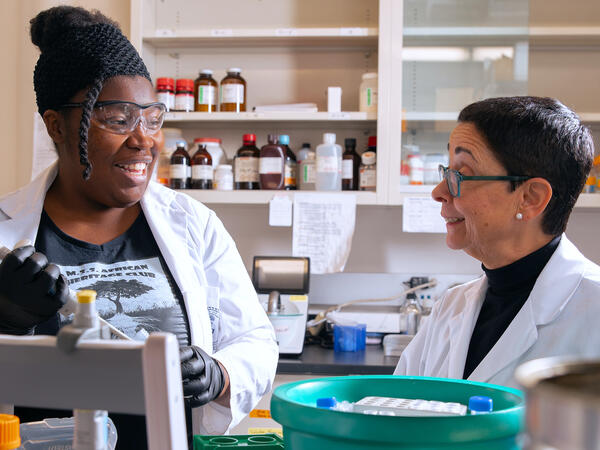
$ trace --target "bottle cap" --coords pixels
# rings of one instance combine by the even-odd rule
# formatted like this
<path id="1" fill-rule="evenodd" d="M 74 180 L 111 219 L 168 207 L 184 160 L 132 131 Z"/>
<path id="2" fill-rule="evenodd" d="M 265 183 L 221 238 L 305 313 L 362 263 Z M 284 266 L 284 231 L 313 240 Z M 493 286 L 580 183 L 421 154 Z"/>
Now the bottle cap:
<path id="1" fill-rule="evenodd" d="M 328 144 L 335 144 L 336 142 L 336 134 L 334 133 L 325 133 L 323 136 L 323 143 Z"/>
<path id="2" fill-rule="evenodd" d="M 369 136 L 368 139 L 368 147 L 376 147 L 377 145 L 377 136 Z"/>
<path id="3" fill-rule="evenodd" d="M 95 302 L 96 298 L 96 291 L 92 290 L 81 290 L 77 292 L 77 297 L 78 303 L 85 303 L 83 304 L 91 303 Z"/>
<path id="4" fill-rule="evenodd" d="M 326 397 L 324 398 L 318 398 L 317 401 L 317 407 L 319 408 L 326 409 L 330 409 L 336 406 L 337 402 L 336 398 L 334 397 Z"/>
<path id="5" fill-rule="evenodd" d="M 20 447 L 21 443 L 19 423 L 19 419 L 17 416 L 6 414 L 0 414 L 0 450 L 8 450 Z"/>
<path id="6" fill-rule="evenodd" d="M 156 79 L 157 88 L 171 88 L 171 90 L 174 86 L 174 78 L 162 77 Z"/>
<path id="7" fill-rule="evenodd" d="M 176 82 L 176 89 L 177 91 L 181 90 L 186 91 L 192 91 L 194 88 L 194 80 L 190 79 L 177 79 Z"/>
<path id="8" fill-rule="evenodd" d="M 185 149 L 187 146 L 187 144 L 185 140 L 176 140 L 175 144 L 177 148 L 181 148 L 180 147 Z"/>
<path id="9" fill-rule="evenodd" d="M 256 135 L 254 134 L 244 134 L 243 137 L 243 142 L 256 142 Z"/>
<path id="10" fill-rule="evenodd" d="M 347 138 L 344 140 L 344 144 L 346 147 L 350 146 L 355 147 L 356 145 L 356 139 L 354 138 Z"/>
<path id="11" fill-rule="evenodd" d="M 370 165 L 375 163 L 376 161 L 376 156 L 375 152 L 369 151 L 365 152 L 361 155 L 362 164 L 366 165 Z"/>
<path id="12" fill-rule="evenodd" d="M 267 139 L 269 144 L 273 144 L 277 143 L 277 135 L 273 134 L 268 134 Z"/>
<path id="13" fill-rule="evenodd" d="M 207 137 L 204 137 L 200 138 L 196 138 L 194 139 L 194 143 L 216 143 L 220 144 L 221 143 L 221 139 L 217 138 Z"/>
<path id="14" fill-rule="evenodd" d="M 241 73 L 241 69 L 239 68 L 229 68 L 228 70 L 227 68 L 227 73 Z"/>
<path id="15" fill-rule="evenodd" d="M 493 408 L 493 401 L 490 397 L 484 396 L 473 396 L 469 398 L 468 406 L 469 410 L 476 412 L 492 412 Z"/>
<path id="16" fill-rule="evenodd" d="M 279 135 L 279 137 L 278 139 L 280 144 L 285 145 L 289 145 L 290 140 L 289 135 Z"/>
<path id="17" fill-rule="evenodd" d="M 364 80 L 368 79 L 372 79 L 377 78 L 378 74 L 375 72 L 368 72 L 370 73 L 366 73 L 362 74 L 362 79 Z"/>
<path id="18" fill-rule="evenodd" d="M 310 148 L 310 143 L 306 143 L 306 142 L 302 144 L 302 148 Z"/>
<path id="19" fill-rule="evenodd" d="M 205 69 L 201 70 L 200 74 L 205 75 L 212 75 L 213 73 L 213 71 L 209 69 Z"/>

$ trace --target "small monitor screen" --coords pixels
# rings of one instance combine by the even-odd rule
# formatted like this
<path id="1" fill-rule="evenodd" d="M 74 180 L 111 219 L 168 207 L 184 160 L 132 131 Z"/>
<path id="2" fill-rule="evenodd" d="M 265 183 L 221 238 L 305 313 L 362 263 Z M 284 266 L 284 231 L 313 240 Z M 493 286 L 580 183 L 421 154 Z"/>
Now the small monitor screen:
<path id="1" fill-rule="evenodd" d="M 297 258 L 255 257 L 254 261 L 253 276 L 253 280 L 256 290 L 260 293 L 267 293 L 271 291 L 276 290 L 282 293 L 295 294 L 304 294 L 308 292 L 308 258 Z"/>

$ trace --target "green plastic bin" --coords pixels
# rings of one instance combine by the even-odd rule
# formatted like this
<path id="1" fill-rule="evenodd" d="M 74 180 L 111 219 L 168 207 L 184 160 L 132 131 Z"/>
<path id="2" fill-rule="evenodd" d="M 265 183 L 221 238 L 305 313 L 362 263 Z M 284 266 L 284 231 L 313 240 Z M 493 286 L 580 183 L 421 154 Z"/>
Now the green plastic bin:
<path id="1" fill-rule="evenodd" d="M 238 448 L 248 448 L 252 450 L 284 450 L 283 440 L 276 434 L 261 434 L 259 435 L 235 435 L 221 436 L 199 435 L 194 435 L 194 450 L 216 450 Z"/>
<path id="2" fill-rule="evenodd" d="M 520 449 L 520 433 L 524 431 L 524 394 L 519 390 L 490 384 L 448 379 L 420 377 L 380 376 L 347 376 L 315 379 L 286 384 L 278 387 L 273 394 L 271 402 L 271 413 L 273 418 L 283 426 L 285 450 L 320 449 L 350 450 L 379 449 Z M 376 396 L 456 402 L 467 405 L 470 396 L 483 395 L 493 398 L 494 411 L 490 414 L 436 417 L 410 417 L 367 415 L 360 413 L 352 413 L 316 408 L 317 398 L 333 396 L 339 401 L 355 402 L 366 396 Z"/>

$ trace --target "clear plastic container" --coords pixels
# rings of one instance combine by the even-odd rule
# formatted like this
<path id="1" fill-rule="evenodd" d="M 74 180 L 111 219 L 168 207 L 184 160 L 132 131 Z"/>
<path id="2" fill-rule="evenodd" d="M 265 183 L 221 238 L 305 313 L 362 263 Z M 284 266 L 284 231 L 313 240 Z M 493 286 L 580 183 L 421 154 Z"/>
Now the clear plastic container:
<path id="1" fill-rule="evenodd" d="M 359 88 L 359 111 L 370 113 L 377 113 L 378 95 L 378 77 L 377 73 L 372 72 L 370 73 L 366 73 L 362 75 L 362 81 Z"/>
<path id="2" fill-rule="evenodd" d="M 73 448 L 73 441 L 75 425 L 75 421 L 73 417 L 68 418 L 51 418 L 36 422 L 24 423 L 20 425 L 21 443 L 19 450 L 43 450 L 54 449 L 69 450 Z M 117 440 L 117 430 L 109 416 L 107 422 L 107 449 L 112 450 L 115 448 Z"/>
<path id="3" fill-rule="evenodd" d="M 333 133 L 325 133 L 323 136 L 323 143 L 316 147 L 316 190 L 329 191 L 340 191 L 342 179 L 342 149 L 340 145 L 336 144 L 336 135 Z"/>

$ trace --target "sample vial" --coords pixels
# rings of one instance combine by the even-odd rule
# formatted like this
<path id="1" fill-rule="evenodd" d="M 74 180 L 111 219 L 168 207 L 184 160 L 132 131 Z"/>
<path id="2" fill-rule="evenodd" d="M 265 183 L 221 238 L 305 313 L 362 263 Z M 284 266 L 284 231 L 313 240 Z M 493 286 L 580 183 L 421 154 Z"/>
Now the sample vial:
<path id="1" fill-rule="evenodd" d="M 196 189 L 212 189 L 213 175 L 212 157 L 204 145 L 198 145 L 198 149 L 191 158 L 191 188 Z"/>
<path id="2" fill-rule="evenodd" d="M 356 151 L 356 139 L 352 138 L 344 139 L 345 151 L 342 156 L 342 190 L 358 190 L 359 178 L 359 169 L 361 162 L 361 158 Z"/>
<path id="3" fill-rule="evenodd" d="M 185 189 L 189 188 L 191 173 L 190 158 L 188 153 L 185 148 L 185 141 L 177 141 L 176 149 L 171 156 L 170 162 L 169 179 L 169 184 L 172 189 Z"/>
<path id="4" fill-rule="evenodd" d="M 233 175 L 232 166 L 228 164 L 223 164 L 216 167 L 213 188 L 217 190 L 225 191 L 229 190 L 233 190 L 233 181 L 234 183 Z"/>
<path id="5" fill-rule="evenodd" d="M 342 162 L 342 153 L 341 146 L 336 143 L 336 135 L 333 133 L 325 133 L 323 136 L 323 143 L 316 147 L 316 190 L 322 190 L 337 191 L 341 190 Z"/>
<path id="6" fill-rule="evenodd" d="M 158 101 L 164 103 L 168 112 L 175 108 L 175 96 L 174 87 L 175 83 L 173 78 L 161 77 L 156 80 L 156 89 L 157 97 Z"/>
<path id="7" fill-rule="evenodd" d="M 194 98 L 195 96 L 194 110 L 200 112 L 213 112 L 217 111 L 217 101 L 218 83 L 213 79 L 212 74 L 213 74 L 212 70 L 205 69 L 200 72 L 199 76 L 194 83 Z"/>
<path id="8" fill-rule="evenodd" d="M 295 155 L 289 146 L 289 135 L 280 135 L 278 139 L 278 143 L 284 147 L 286 153 L 285 158 L 284 190 L 297 190 L 297 181 L 296 177 L 297 173 L 297 161 Z"/>
<path id="9" fill-rule="evenodd" d="M 227 70 L 227 75 L 221 80 L 220 89 L 220 111 L 231 112 L 246 112 L 246 82 L 240 75 L 242 69 L 236 68 L 231 68 Z"/>
<path id="10" fill-rule="evenodd" d="M 376 153 L 369 151 L 363 153 L 361 157 L 362 163 L 359 169 L 359 190 L 364 191 L 376 191 L 376 182 L 377 178 L 376 173 Z"/>
<path id="11" fill-rule="evenodd" d="M 176 82 L 175 107 L 174 109 L 178 111 L 185 111 L 187 112 L 194 111 L 194 80 L 190 79 L 177 79 Z"/>
<path id="12" fill-rule="evenodd" d="M 234 159 L 234 177 L 235 189 L 250 190 L 260 189 L 259 180 L 259 165 L 260 151 L 256 146 L 256 134 L 243 134 L 243 145 L 238 150 Z"/>

